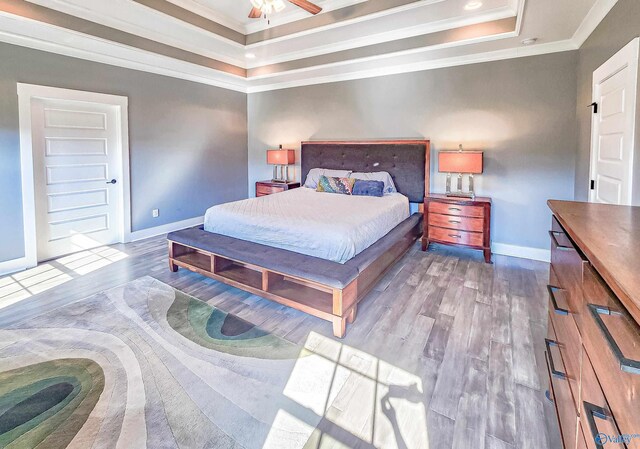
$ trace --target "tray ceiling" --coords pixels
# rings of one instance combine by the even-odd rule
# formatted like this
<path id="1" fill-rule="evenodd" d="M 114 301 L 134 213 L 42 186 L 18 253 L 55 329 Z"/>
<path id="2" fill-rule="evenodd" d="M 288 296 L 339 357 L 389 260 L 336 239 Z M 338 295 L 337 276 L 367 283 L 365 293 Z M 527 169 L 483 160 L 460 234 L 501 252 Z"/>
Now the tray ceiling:
<path id="1" fill-rule="evenodd" d="M 0 40 L 68 55 L 173 76 L 247 92 L 358 78 L 574 49 L 578 47 L 617 0 L 482 0 L 476 9 L 469 0 L 316 0 L 324 10 L 315 17 L 292 4 L 268 19 L 248 19 L 250 0 L 19 0 L 0 0 Z M 522 46 L 522 39 L 538 38 L 534 45 Z"/>

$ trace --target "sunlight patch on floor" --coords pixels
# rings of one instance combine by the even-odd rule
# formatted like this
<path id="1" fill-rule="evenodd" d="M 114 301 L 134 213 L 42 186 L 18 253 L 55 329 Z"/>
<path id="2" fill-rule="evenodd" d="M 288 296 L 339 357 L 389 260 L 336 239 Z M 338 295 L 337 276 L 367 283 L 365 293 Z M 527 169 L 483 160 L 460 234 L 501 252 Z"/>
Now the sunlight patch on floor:
<path id="1" fill-rule="evenodd" d="M 94 271 L 126 258 L 126 254 L 113 248 L 107 247 L 102 247 L 84 251 L 60 258 L 57 262 L 78 274 L 83 275 Z"/>
<path id="2" fill-rule="evenodd" d="M 272 432 L 291 425 L 295 412 L 308 411 L 334 424 L 339 430 L 335 435 L 315 429 L 310 437 L 307 447 L 351 447 L 355 444 L 363 447 L 390 448 L 413 448 L 428 449 L 428 442 L 423 388 L 421 378 L 364 352 L 333 339 L 312 332 L 306 342 L 302 357 L 297 360 L 283 393 L 301 408 L 293 407 L 277 415 L 272 428 Z M 271 447 L 269 437 L 263 447 Z M 308 418 L 300 416 L 302 422 L 309 423 Z"/>
<path id="3" fill-rule="evenodd" d="M 54 261 L 43 263 L 35 267 L 0 279 L 0 309 L 7 307 L 20 301 L 65 283 L 76 277 L 92 272 L 128 257 L 126 253 L 110 247 L 100 247 L 84 251 L 60 258 Z"/>

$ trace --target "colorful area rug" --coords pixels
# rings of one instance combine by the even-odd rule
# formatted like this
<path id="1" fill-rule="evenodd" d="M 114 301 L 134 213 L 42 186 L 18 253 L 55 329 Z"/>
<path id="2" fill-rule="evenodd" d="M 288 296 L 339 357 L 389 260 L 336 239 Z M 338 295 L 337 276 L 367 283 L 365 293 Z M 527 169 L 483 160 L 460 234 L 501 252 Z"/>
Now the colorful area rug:
<path id="1" fill-rule="evenodd" d="M 0 448 L 80 449 L 195 448 L 393 448 L 428 448 L 422 387 L 420 378 L 343 342 L 311 332 L 301 347 L 181 292 L 148 276 L 0 331 Z"/>
<path id="2" fill-rule="evenodd" d="M 292 402 L 283 392 L 285 388 L 305 390 L 313 386 L 313 376 L 293 386 L 290 377 L 296 363 L 305 358 L 311 361 L 317 356 L 285 340 L 261 330 L 247 322 L 178 291 L 150 277 L 146 277 L 70 305 L 10 329 L 0 330 L 0 448 L 165 448 L 304 447 L 320 419 L 318 415 Z M 296 419 L 276 419 L 278 414 L 294 406 Z"/>

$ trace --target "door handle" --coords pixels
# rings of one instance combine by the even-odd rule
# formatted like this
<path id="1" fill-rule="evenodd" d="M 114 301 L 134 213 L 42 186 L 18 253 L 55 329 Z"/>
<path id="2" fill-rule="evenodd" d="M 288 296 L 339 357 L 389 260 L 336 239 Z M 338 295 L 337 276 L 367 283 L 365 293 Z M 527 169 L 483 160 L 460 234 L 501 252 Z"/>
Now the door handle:
<path id="1" fill-rule="evenodd" d="M 106 184 L 116 184 L 117 182 L 117 180 L 115 179 L 110 180 L 112 181 L 107 181 Z"/>

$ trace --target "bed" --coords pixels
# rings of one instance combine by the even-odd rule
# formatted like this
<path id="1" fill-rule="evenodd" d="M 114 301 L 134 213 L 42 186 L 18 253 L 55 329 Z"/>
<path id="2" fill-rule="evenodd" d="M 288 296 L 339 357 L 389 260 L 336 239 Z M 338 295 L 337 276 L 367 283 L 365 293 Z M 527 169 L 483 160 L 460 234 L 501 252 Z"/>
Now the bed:
<path id="1" fill-rule="evenodd" d="M 380 197 L 344 195 L 318 192 L 305 186 L 276 194 L 218 205 L 208 209 L 205 215 L 204 230 L 341 263 L 348 261 L 380 239 L 408 217 L 410 208 L 408 198 L 400 193 L 390 193 Z"/>
<path id="2" fill-rule="evenodd" d="M 304 187 L 276 194 L 214 206 L 206 212 L 204 226 L 175 232 L 168 234 L 170 270 L 175 271 L 182 267 L 332 322 L 334 335 L 341 338 L 345 335 L 347 323 L 355 321 L 358 303 L 395 262 L 411 247 L 421 234 L 422 214 L 409 215 L 409 202 L 421 204 L 429 186 L 429 140 L 399 140 L 392 141 L 358 142 L 343 141 L 301 142 L 301 177 L 303 182 L 312 168 L 346 169 L 361 172 L 386 171 L 390 173 L 398 192 L 380 197 L 361 197 L 317 192 Z"/>

